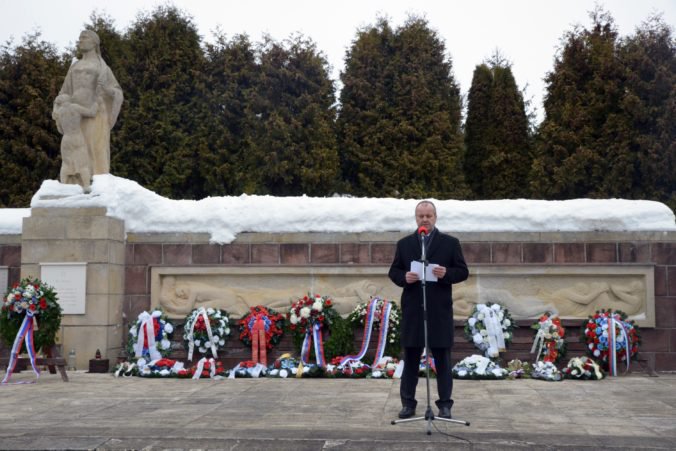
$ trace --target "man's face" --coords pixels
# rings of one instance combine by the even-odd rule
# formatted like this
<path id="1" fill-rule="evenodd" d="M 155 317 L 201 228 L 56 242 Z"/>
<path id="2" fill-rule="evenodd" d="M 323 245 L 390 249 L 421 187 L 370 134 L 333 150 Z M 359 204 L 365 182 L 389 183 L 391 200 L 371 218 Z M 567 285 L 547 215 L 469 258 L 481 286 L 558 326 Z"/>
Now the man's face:
<path id="1" fill-rule="evenodd" d="M 417 206 L 415 212 L 416 222 L 418 227 L 424 226 L 431 232 L 435 226 L 436 220 L 436 214 L 433 205 L 428 203 L 424 203 Z"/>

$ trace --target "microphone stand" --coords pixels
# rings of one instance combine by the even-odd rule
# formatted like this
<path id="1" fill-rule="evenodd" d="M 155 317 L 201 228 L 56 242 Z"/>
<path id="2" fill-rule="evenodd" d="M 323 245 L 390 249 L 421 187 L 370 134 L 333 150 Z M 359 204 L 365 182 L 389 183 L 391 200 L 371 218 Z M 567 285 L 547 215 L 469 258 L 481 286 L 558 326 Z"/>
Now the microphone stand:
<path id="1" fill-rule="evenodd" d="M 426 431 L 427 435 L 431 435 L 432 421 L 438 420 L 450 423 L 469 425 L 471 424 L 466 421 L 448 418 L 439 417 L 434 415 L 431 405 L 430 390 L 430 351 L 428 339 L 428 317 L 426 291 L 426 274 L 428 263 L 426 257 L 425 240 L 426 236 L 425 233 L 421 233 L 422 248 L 421 257 L 423 265 L 422 277 L 421 281 L 423 297 L 423 319 L 425 343 L 425 363 L 426 385 L 426 396 L 427 404 L 424 416 L 395 420 L 390 421 L 392 425 L 403 423 L 421 421 L 427 421 L 427 426 Z"/>

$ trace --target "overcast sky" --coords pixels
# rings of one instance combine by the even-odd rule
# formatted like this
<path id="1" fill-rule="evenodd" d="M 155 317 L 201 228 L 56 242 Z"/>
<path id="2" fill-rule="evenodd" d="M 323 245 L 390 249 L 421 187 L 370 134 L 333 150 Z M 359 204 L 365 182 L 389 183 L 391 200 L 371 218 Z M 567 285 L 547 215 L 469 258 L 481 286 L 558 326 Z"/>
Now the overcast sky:
<path id="1" fill-rule="evenodd" d="M 541 117 L 541 102 L 544 91 L 543 76 L 552 69 L 553 58 L 562 36 L 576 24 L 589 25 L 588 12 L 594 8 L 594 2 L 586 0 L 469 0 L 460 1 L 438 0 L 358 0 L 324 1 L 276 0 L 238 1 L 174 0 L 173 4 L 192 16 L 204 40 L 210 41 L 214 30 L 219 27 L 229 36 L 245 32 L 255 41 L 259 41 L 264 32 L 276 39 L 284 39 L 297 30 L 312 38 L 333 67 L 332 78 L 336 81 L 344 65 L 344 57 L 358 28 L 374 23 L 379 14 L 388 17 L 394 26 L 400 25 L 410 13 L 424 16 L 445 41 L 447 50 L 453 61 L 454 74 L 464 95 L 469 88 L 474 68 L 493 53 L 496 48 L 513 64 L 513 71 L 520 88 L 527 86 L 526 96 L 533 99 Z M 73 46 L 81 29 L 93 11 L 106 14 L 112 18 L 119 31 L 124 31 L 140 12 L 147 12 L 166 2 L 154 0 L 0 0 L 0 42 L 5 43 L 12 37 L 17 44 L 26 33 L 40 30 L 44 39 L 62 49 Z M 599 3 L 612 14 L 621 35 L 633 34 L 635 28 L 654 12 L 661 12 L 666 22 L 674 26 L 676 22 L 676 0 L 606 0 Z"/>

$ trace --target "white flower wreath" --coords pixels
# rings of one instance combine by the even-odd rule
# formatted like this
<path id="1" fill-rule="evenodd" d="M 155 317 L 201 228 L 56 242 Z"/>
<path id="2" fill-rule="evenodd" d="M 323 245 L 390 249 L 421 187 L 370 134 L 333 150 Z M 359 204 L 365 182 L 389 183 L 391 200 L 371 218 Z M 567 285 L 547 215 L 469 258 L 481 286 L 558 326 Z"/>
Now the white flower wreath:
<path id="1" fill-rule="evenodd" d="M 454 378 L 463 379 L 504 379 L 507 375 L 507 371 L 499 366 L 488 358 L 477 354 L 474 354 L 465 358 L 459 362 L 453 367 L 452 372 Z"/>
<path id="2" fill-rule="evenodd" d="M 139 314 L 137 321 L 133 324 L 129 331 L 127 347 L 127 351 L 130 358 L 143 358 L 147 361 L 157 360 L 163 357 L 167 357 L 171 352 L 171 343 L 168 336 L 174 331 L 173 325 L 168 320 L 165 314 L 161 310 L 157 309 L 149 313 L 145 311 Z"/>
<path id="3" fill-rule="evenodd" d="M 488 303 L 484 304 L 477 304 L 465 323 L 464 331 L 467 340 L 473 343 L 479 350 L 483 351 L 485 356 L 491 358 L 498 357 L 500 352 L 504 352 L 511 341 L 512 341 L 514 324 L 508 309 L 504 308 L 499 304 L 493 303 Z"/>
<path id="4" fill-rule="evenodd" d="M 218 309 L 202 308 L 194 309 L 186 318 L 183 337 L 188 348 L 188 360 L 192 360 L 193 349 L 196 347 L 201 354 L 217 358 L 219 350 L 223 348 L 227 339 L 231 333 L 228 314 L 224 311 Z"/>

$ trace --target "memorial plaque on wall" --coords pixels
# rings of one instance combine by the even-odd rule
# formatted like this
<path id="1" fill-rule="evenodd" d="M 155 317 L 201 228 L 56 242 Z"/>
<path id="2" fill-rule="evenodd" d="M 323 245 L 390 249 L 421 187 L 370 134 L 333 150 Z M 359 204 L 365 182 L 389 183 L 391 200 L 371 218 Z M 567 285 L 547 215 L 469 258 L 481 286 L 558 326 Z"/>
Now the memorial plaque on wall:
<path id="1" fill-rule="evenodd" d="M 86 263 L 40 263 L 41 271 L 41 279 L 46 283 L 54 287 L 58 297 L 58 301 L 62 308 L 64 314 L 85 314 L 86 286 Z"/>
<path id="2" fill-rule="evenodd" d="M 8 267 L 4 266 L 0 266 L 0 296 L 4 296 L 8 291 Z"/>

